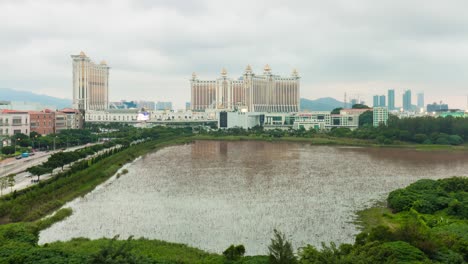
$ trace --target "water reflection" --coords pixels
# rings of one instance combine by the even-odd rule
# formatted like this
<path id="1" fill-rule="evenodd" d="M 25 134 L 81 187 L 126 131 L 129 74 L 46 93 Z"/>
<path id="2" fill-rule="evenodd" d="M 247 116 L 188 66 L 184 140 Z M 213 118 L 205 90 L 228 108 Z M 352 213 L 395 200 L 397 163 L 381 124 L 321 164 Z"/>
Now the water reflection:
<path id="1" fill-rule="evenodd" d="M 351 223 L 356 209 L 362 208 L 375 199 L 383 199 L 389 191 L 406 185 L 420 178 L 438 178 L 456 175 L 468 175 L 468 157 L 465 153 L 447 152 L 421 152 L 395 149 L 327 147 L 290 143 L 203 141 L 188 145 L 170 147 L 145 156 L 129 167 L 129 173 L 114 181 L 108 182 L 82 199 L 77 199 L 71 203 L 74 213 L 71 217 L 40 233 L 40 243 L 82 236 L 93 238 L 112 237 L 118 233 L 123 238 L 133 235 L 184 243 L 212 251 L 221 252 L 231 244 L 245 244 L 248 254 L 264 254 L 274 227 L 292 236 L 295 248 L 309 243 L 319 245 L 321 241 L 352 242 L 357 231 Z"/>

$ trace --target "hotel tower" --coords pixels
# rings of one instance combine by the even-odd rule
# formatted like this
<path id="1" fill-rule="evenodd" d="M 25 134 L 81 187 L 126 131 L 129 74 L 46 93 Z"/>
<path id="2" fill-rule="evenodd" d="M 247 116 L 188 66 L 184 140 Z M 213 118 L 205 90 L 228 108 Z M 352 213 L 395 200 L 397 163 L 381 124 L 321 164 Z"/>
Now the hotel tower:
<path id="1" fill-rule="evenodd" d="M 206 109 L 220 109 L 225 110 L 246 109 L 250 112 L 298 112 L 300 101 L 300 78 L 297 71 L 293 70 L 291 76 L 286 77 L 272 74 L 270 66 L 265 65 L 263 75 L 258 75 L 254 74 L 250 65 L 248 65 L 245 70 L 244 74 L 238 79 L 232 79 L 228 77 L 226 69 L 223 69 L 219 78 L 215 80 L 200 80 L 195 73 L 192 74 L 191 85 L 191 109 L 195 111 L 203 111 Z"/>
<path id="2" fill-rule="evenodd" d="M 108 97 L 108 81 L 110 66 L 109 68 L 104 60 L 99 64 L 95 64 L 83 51 L 78 55 L 71 55 L 73 62 L 73 108 L 86 111 L 89 110 L 104 110 L 108 109 L 109 100 Z"/>

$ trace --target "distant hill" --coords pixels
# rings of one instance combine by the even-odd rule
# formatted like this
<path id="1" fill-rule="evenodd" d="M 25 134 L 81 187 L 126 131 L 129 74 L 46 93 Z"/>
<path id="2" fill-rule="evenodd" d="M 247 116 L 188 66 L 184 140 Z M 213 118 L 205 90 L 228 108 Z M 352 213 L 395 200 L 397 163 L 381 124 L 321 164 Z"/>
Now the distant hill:
<path id="1" fill-rule="evenodd" d="M 55 106 L 59 109 L 71 107 L 72 103 L 72 100 L 59 98 L 46 95 L 37 94 L 32 92 L 27 91 L 23 91 L 5 88 L 0 88 L 0 100 L 11 101 L 17 101 L 32 102 L 39 103 L 46 106 L 51 105 Z"/>
<path id="2" fill-rule="evenodd" d="M 300 105 L 301 111 L 307 110 L 312 111 L 331 111 L 336 108 L 345 106 L 344 105 L 344 103 L 330 97 L 326 97 L 324 98 L 320 98 L 315 100 L 311 100 L 303 98 L 300 99 Z M 349 102 L 346 107 L 350 107 Z"/>

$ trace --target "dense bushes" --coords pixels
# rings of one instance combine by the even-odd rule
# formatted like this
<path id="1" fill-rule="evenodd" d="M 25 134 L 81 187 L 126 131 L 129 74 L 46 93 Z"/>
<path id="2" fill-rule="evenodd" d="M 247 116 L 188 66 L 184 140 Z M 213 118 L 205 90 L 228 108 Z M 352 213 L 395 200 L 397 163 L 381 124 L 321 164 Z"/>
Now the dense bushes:
<path id="1" fill-rule="evenodd" d="M 450 179 L 438 180 L 421 180 L 412 184 L 406 188 L 397 190 L 390 193 L 388 197 L 388 205 L 396 212 L 406 211 L 412 208 L 420 213 L 431 214 L 441 210 L 447 209 L 447 213 L 463 219 L 468 219 L 468 198 L 466 194 L 468 186 L 468 178 L 455 177 Z"/>
<path id="2" fill-rule="evenodd" d="M 426 117 L 406 118 L 400 119 L 393 116 L 389 117 L 388 125 L 382 125 L 378 127 L 374 127 L 367 119 L 372 116 L 372 112 L 367 112 L 359 116 L 363 118 L 359 128 L 352 130 L 348 128 L 333 128 L 328 131 L 317 131 L 313 129 L 308 130 L 302 129 L 293 130 L 295 129 L 283 130 L 279 129 L 265 130 L 261 127 L 256 127 L 249 129 L 238 128 L 222 129 L 211 131 L 200 130 L 199 134 L 208 134 L 215 137 L 224 136 L 258 136 L 275 138 L 288 137 L 300 137 L 304 138 L 319 137 L 352 138 L 357 139 L 370 140 L 380 144 L 393 144 L 397 141 L 408 142 L 422 144 L 457 145 L 463 144 L 468 138 L 468 118 L 456 118 L 450 117 L 442 118 Z"/>

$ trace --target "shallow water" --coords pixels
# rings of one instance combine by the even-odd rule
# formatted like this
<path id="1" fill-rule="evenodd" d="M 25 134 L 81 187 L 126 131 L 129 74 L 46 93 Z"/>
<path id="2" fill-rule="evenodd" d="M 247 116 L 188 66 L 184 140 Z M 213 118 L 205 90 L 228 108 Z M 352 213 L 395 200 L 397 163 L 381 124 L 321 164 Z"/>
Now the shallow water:
<path id="1" fill-rule="evenodd" d="M 125 238 L 131 235 L 182 243 L 210 251 L 220 253 L 231 244 L 244 244 L 249 255 L 266 253 L 274 228 L 281 230 L 292 240 L 295 248 L 309 244 L 318 245 L 322 242 L 352 243 L 358 231 L 352 223 L 355 217 L 354 212 L 386 197 L 390 191 L 407 185 L 421 178 L 440 178 L 454 176 L 468 176 L 468 153 L 446 152 L 420 152 L 402 149 L 352 148 L 304 145 L 300 143 L 236 142 L 200 141 L 187 145 L 169 147 L 144 156 L 128 166 L 129 173 L 117 179 L 111 179 L 84 197 L 76 199 L 65 206 L 73 208 L 73 215 L 67 219 L 54 225 L 40 234 L 40 243 L 83 237 L 94 238 L 119 236 Z"/>

